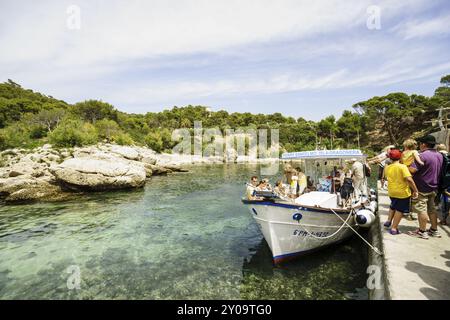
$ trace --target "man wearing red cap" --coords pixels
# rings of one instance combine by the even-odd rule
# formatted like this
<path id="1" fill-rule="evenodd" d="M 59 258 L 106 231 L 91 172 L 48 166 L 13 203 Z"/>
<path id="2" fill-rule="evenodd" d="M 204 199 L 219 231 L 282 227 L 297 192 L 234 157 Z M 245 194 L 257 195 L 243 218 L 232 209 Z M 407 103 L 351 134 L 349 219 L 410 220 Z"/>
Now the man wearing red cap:
<path id="1" fill-rule="evenodd" d="M 409 215 L 410 209 L 411 189 L 413 190 L 412 197 L 414 199 L 418 197 L 418 190 L 410 173 L 407 166 L 399 162 L 402 155 L 401 151 L 397 149 L 393 149 L 389 151 L 388 156 L 393 162 L 385 168 L 384 175 L 388 182 L 388 194 L 391 200 L 391 202 L 388 220 L 384 225 L 385 227 L 390 228 L 389 231 L 393 236 L 399 234 L 398 226 L 403 216 Z"/>

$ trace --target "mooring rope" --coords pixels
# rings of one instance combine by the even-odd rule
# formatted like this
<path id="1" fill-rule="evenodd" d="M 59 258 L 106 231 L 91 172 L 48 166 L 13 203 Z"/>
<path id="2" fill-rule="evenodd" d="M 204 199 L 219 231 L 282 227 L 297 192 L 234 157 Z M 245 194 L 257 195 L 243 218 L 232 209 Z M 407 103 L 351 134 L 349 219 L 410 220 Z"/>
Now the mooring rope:
<path id="1" fill-rule="evenodd" d="M 330 238 L 334 236 L 341 231 L 341 230 L 349 220 L 352 215 L 352 213 L 350 212 L 346 220 L 344 220 L 340 217 L 339 217 L 345 222 L 338 228 L 339 229 L 332 234 L 327 236 L 320 236 L 322 237 L 317 236 L 312 233 L 301 224 L 299 223 L 300 225 L 308 235 L 314 238 L 319 239 L 326 239 Z"/>
<path id="2" fill-rule="evenodd" d="M 364 241 L 374 252 L 380 255 L 383 255 L 383 253 L 379 251 L 379 249 L 370 244 L 367 240 L 358 233 L 348 222 L 351 216 L 352 216 L 352 212 L 351 211 L 345 221 L 338 213 L 336 213 L 332 208 L 328 208 L 342 221 L 343 221 L 342 225 L 332 234 L 328 236 L 323 237 L 319 237 L 315 235 L 312 233 L 302 225 L 299 222 L 299 224 L 308 235 L 314 238 L 319 239 L 328 239 L 334 236 L 341 231 L 344 226 L 345 224 Z"/>
<path id="3" fill-rule="evenodd" d="M 349 228 L 361 238 L 374 252 L 380 255 L 384 255 L 383 254 L 379 249 L 372 245 L 363 237 L 350 225 L 343 219 L 332 209 L 330 208 L 331 211 L 341 219 L 344 223 L 345 224 L 347 224 Z"/>

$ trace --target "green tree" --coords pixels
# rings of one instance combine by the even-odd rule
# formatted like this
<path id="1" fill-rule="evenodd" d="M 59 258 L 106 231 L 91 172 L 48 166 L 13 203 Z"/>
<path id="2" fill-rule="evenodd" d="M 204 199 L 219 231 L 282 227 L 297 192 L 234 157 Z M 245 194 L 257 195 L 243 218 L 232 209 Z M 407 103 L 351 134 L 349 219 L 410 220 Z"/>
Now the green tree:
<path id="1" fill-rule="evenodd" d="M 366 142 L 366 134 L 365 117 L 351 111 L 345 110 L 341 116 L 336 123 L 337 127 L 337 137 L 341 139 L 344 144 L 346 148 L 351 148 L 362 145 L 362 143 Z"/>
<path id="2" fill-rule="evenodd" d="M 113 137 L 118 135 L 122 133 L 122 132 L 119 126 L 115 121 L 107 119 L 98 120 L 95 124 L 99 138 L 104 139 L 105 139 L 109 142 L 112 141 Z"/>
<path id="3" fill-rule="evenodd" d="M 48 133 L 49 132 L 50 133 L 61 121 L 64 117 L 66 113 L 66 111 L 62 109 L 56 108 L 54 109 L 44 109 L 40 111 L 35 115 L 31 118 L 31 122 L 39 126 L 45 127 Z"/>
<path id="4" fill-rule="evenodd" d="M 435 92 L 435 96 L 440 98 L 445 102 L 450 102 L 450 75 L 445 75 L 447 76 L 442 77 L 440 81 L 441 86 L 436 89 Z"/>
<path id="5" fill-rule="evenodd" d="M 73 107 L 73 111 L 77 114 L 83 119 L 92 123 L 94 123 L 99 120 L 105 119 L 109 119 L 117 121 L 118 116 L 117 111 L 113 106 L 107 103 L 97 100 L 87 100 L 87 101 L 76 103 Z"/>
<path id="6" fill-rule="evenodd" d="M 404 93 L 392 93 L 385 96 L 379 97 L 374 97 L 368 100 L 354 104 L 353 107 L 358 113 L 363 114 L 375 125 L 380 124 L 383 129 L 387 132 L 389 143 L 397 145 L 401 138 L 414 123 L 414 116 L 424 111 L 423 106 L 413 103 L 413 98 Z"/>

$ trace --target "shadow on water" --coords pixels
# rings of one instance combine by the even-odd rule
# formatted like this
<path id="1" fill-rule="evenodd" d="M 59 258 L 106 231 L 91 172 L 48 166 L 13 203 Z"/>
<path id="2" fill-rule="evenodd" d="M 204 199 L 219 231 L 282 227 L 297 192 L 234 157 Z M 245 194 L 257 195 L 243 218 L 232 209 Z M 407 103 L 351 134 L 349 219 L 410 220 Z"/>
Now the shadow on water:
<path id="1" fill-rule="evenodd" d="M 410 261 L 406 263 L 405 268 L 410 271 L 418 274 L 421 279 L 428 285 L 432 288 L 421 288 L 420 290 L 428 299 L 432 300 L 436 300 L 447 299 L 450 295 L 450 251 L 446 250 L 441 256 L 447 259 L 446 265 L 449 269 L 445 270 L 440 268 L 425 265 L 421 263 Z"/>
<path id="2" fill-rule="evenodd" d="M 343 242 L 306 255 L 279 265 L 273 265 L 271 250 L 264 239 L 258 246 L 256 253 L 248 260 L 243 262 L 243 279 L 241 289 L 241 297 L 245 299 L 293 299 L 297 300 L 316 299 L 368 299 L 368 291 L 363 287 L 367 276 L 361 270 L 367 268 L 367 254 L 361 247 L 360 239 L 351 238 Z"/>

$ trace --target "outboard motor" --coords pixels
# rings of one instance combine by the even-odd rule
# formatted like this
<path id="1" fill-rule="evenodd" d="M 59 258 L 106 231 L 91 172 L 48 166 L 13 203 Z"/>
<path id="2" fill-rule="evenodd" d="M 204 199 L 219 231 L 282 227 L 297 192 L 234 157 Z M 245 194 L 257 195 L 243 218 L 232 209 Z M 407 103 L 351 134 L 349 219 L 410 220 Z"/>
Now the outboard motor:
<path id="1" fill-rule="evenodd" d="M 371 210 L 367 209 L 362 209 L 358 211 L 357 211 L 355 215 L 355 221 L 359 226 L 364 227 L 369 227 L 375 220 L 375 216 L 373 212 Z"/>

